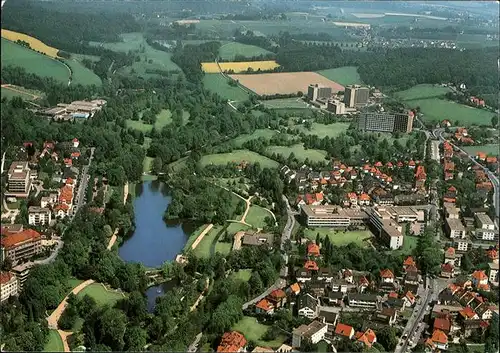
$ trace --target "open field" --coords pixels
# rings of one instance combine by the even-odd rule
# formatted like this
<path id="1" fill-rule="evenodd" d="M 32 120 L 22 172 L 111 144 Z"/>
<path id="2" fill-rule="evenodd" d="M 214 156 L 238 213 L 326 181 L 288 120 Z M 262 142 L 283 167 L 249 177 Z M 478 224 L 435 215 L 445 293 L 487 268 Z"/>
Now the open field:
<path id="1" fill-rule="evenodd" d="M 82 290 L 76 295 L 80 298 L 82 298 L 86 295 L 89 295 L 96 301 L 98 305 L 102 306 L 107 305 L 113 306 L 117 301 L 124 298 L 122 294 L 116 291 L 112 290 L 107 290 L 102 284 L 98 283 L 93 283 Z"/>
<path id="2" fill-rule="evenodd" d="M 151 124 L 147 124 L 140 120 L 136 120 L 128 119 L 126 121 L 126 126 L 127 128 L 131 128 L 136 130 L 141 131 L 144 133 L 150 132 L 151 131 L 153 127 Z"/>
<path id="3" fill-rule="evenodd" d="M 264 105 L 264 107 L 271 109 L 289 108 L 302 109 L 307 109 L 309 108 L 308 104 L 304 102 L 301 98 L 284 98 L 282 99 L 264 100 L 260 102 Z"/>
<path id="4" fill-rule="evenodd" d="M 152 172 L 151 171 L 152 167 L 153 159 L 152 157 L 146 156 L 143 161 L 143 172 L 146 173 Z"/>
<path id="5" fill-rule="evenodd" d="M 262 168 L 278 168 L 278 163 L 266 157 L 251 151 L 245 150 L 237 150 L 229 153 L 225 153 L 206 155 L 201 158 L 200 162 L 202 166 L 213 164 L 218 165 L 225 165 L 231 162 L 239 163 L 243 161 L 250 163 L 260 163 Z"/>
<path id="6" fill-rule="evenodd" d="M 344 87 L 337 83 L 328 79 L 320 74 L 313 72 L 296 72 L 292 73 L 275 73 L 240 75 L 230 75 L 233 79 L 237 80 L 243 85 L 259 95 L 286 94 L 294 94 L 300 91 L 306 94 L 309 84 L 320 84 L 331 87 L 334 92 L 343 91 Z"/>
<path id="7" fill-rule="evenodd" d="M 51 329 L 50 331 L 49 329 L 49 337 L 48 341 L 45 345 L 44 350 L 44 352 L 64 352 L 64 348 L 62 340 L 59 334 L 56 330 Z"/>
<path id="8" fill-rule="evenodd" d="M 475 154 L 478 152 L 483 152 L 489 155 L 497 156 L 500 155 L 500 145 L 498 144 L 488 144 L 486 145 L 470 146 L 462 147 L 466 152 L 470 153 Z"/>
<path id="9" fill-rule="evenodd" d="M 250 278 L 252 273 L 252 269 L 239 269 L 241 270 L 231 273 L 231 277 L 238 279 L 247 283 Z"/>
<path id="10" fill-rule="evenodd" d="M 435 98 L 429 98 L 431 99 L 426 99 L 406 101 L 409 106 L 413 108 L 420 107 L 421 112 L 424 114 L 424 120 L 439 121 L 446 119 L 452 120 L 455 125 L 465 124 L 490 125 L 491 123 L 491 118 L 496 114 L 485 110 L 471 107 L 459 104 L 455 102 L 443 99 Z"/>
<path id="11" fill-rule="evenodd" d="M 265 334 L 270 326 L 265 325 L 258 323 L 257 319 L 253 317 L 245 316 L 243 318 L 234 325 L 233 324 L 232 330 L 238 331 L 244 335 L 247 340 L 255 342 L 257 345 L 265 347 L 277 348 L 284 342 L 286 338 L 284 336 L 280 336 L 276 339 L 272 341 L 264 341 L 262 338 Z"/>
<path id="12" fill-rule="evenodd" d="M 335 230 L 331 228 L 311 228 L 313 229 L 306 228 L 304 234 L 308 239 L 315 240 L 318 232 L 322 238 L 328 236 L 331 242 L 335 245 L 340 246 L 344 246 L 350 243 L 354 243 L 361 247 L 366 247 L 367 243 L 363 240 L 373 237 L 372 233 L 369 231 L 349 231 L 345 232 L 341 230 Z"/>
<path id="13" fill-rule="evenodd" d="M 217 252 L 227 256 L 231 250 L 232 244 L 231 242 L 225 243 L 220 241 L 224 234 L 223 235 L 224 226 L 217 225 L 212 228 L 204 237 L 198 245 L 194 250 L 194 254 L 199 257 L 208 258 L 213 254 Z"/>
<path id="14" fill-rule="evenodd" d="M 14 97 L 21 97 L 22 99 L 29 100 L 35 100 L 42 96 L 42 92 L 35 91 L 33 90 L 29 90 L 19 86 L 11 85 L 7 84 L 3 84 L 1 87 L 1 97 L 8 97 L 6 98 L 11 99 Z"/>
<path id="15" fill-rule="evenodd" d="M 271 54 L 268 50 L 261 48 L 257 46 L 244 44 L 236 42 L 231 42 L 224 44 L 220 47 L 219 51 L 219 55 L 222 59 L 227 60 L 233 60 L 238 54 L 239 56 L 252 57 L 262 55 Z"/>
<path id="16" fill-rule="evenodd" d="M 282 155 L 286 158 L 293 152 L 295 156 L 299 161 L 304 161 L 306 158 L 313 162 L 324 162 L 327 155 L 326 151 L 314 149 L 305 149 L 302 143 L 290 146 L 270 146 L 266 148 L 266 152 L 270 153 L 274 153 Z"/>
<path id="17" fill-rule="evenodd" d="M 316 72 L 319 74 L 327 78 L 328 79 L 338 83 L 342 85 L 361 84 L 362 82 L 360 77 L 357 71 L 357 67 L 353 66 L 345 66 L 345 67 L 323 70 Z"/>
<path id="18" fill-rule="evenodd" d="M 257 139 L 260 138 L 264 138 L 268 140 L 272 138 L 273 136 L 277 134 L 277 132 L 273 130 L 267 129 L 257 129 L 251 134 L 247 134 L 241 135 L 236 138 L 232 140 L 232 144 L 236 147 L 242 147 L 243 144 L 251 140 Z"/>
<path id="19" fill-rule="evenodd" d="M 73 60 L 65 60 L 65 62 L 72 70 L 72 83 L 76 84 L 87 85 L 93 85 L 100 86 L 102 83 L 101 78 L 92 71 L 84 66 L 83 64 L 76 60 L 72 59 Z"/>
<path id="20" fill-rule="evenodd" d="M 451 92 L 451 89 L 447 87 L 443 87 L 439 85 L 425 84 L 421 84 L 412 87 L 409 89 L 402 91 L 396 92 L 395 96 L 400 99 L 406 101 L 430 98 L 444 96 L 446 93 Z"/>
<path id="21" fill-rule="evenodd" d="M 252 205 L 250 208 L 248 213 L 246 219 L 245 218 L 246 223 L 250 224 L 255 228 L 263 228 L 266 224 L 264 221 L 266 217 L 268 217 L 272 218 L 272 216 L 269 211 L 261 207 L 256 205 Z"/>
<path id="22" fill-rule="evenodd" d="M 156 120 L 154 125 L 149 124 L 145 123 L 141 120 L 137 120 L 127 119 L 126 124 L 127 128 L 131 128 L 135 129 L 144 133 L 150 132 L 154 127 L 156 130 L 160 130 L 164 127 L 172 122 L 171 114 L 170 110 L 164 109 L 156 116 Z M 189 115 L 184 111 L 183 119 L 187 122 Z"/>
<path id="23" fill-rule="evenodd" d="M 241 231 L 245 231 L 249 229 L 251 229 L 251 227 L 245 225 L 240 223 L 230 222 L 226 230 L 230 236 L 232 236 L 238 232 Z"/>
<path id="24" fill-rule="evenodd" d="M 6 39 L 2 38 L 1 41 L 1 65 L 2 67 L 11 65 L 20 67 L 25 69 L 28 73 L 32 73 L 42 77 L 51 77 L 62 83 L 67 83 L 69 79 L 70 73 L 69 69 L 62 63 L 48 56 L 36 52 L 32 50 L 16 44 Z"/>
<path id="25" fill-rule="evenodd" d="M 266 61 L 262 61 L 240 62 L 222 62 L 218 63 L 212 62 L 208 62 L 202 63 L 202 70 L 206 73 L 218 73 L 222 70 L 224 72 L 232 70 L 236 73 L 245 72 L 250 68 L 255 71 L 262 70 L 271 70 L 279 66 L 274 60 L 270 60 Z"/>
<path id="26" fill-rule="evenodd" d="M 347 123 L 335 123 L 326 125 L 318 123 L 313 123 L 311 129 L 309 130 L 302 125 L 298 127 L 300 131 L 305 133 L 307 135 L 316 135 L 320 138 L 323 138 L 327 136 L 332 137 L 338 136 L 341 133 L 347 131 L 349 124 Z"/>
<path id="27" fill-rule="evenodd" d="M 5 29 L 1 29 L 1 37 L 9 40 L 13 42 L 19 40 L 27 42 L 33 50 L 40 52 L 44 54 L 53 58 L 59 57 L 57 54 L 59 50 L 55 48 L 49 46 L 37 39 L 28 35 L 21 33 L 12 31 Z"/>
<path id="28" fill-rule="evenodd" d="M 414 252 L 413 251 L 417 246 L 418 240 L 418 236 L 404 236 L 403 241 L 403 246 L 399 249 L 395 251 L 403 255 L 410 255 Z"/>
<path id="29" fill-rule="evenodd" d="M 228 80 L 219 73 L 215 74 L 205 74 L 203 78 L 203 84 L 206 89 L 212 92 L 219 94 L 222 98 L 227 99 L 233 101 L 244 101 L 249 98 L 249 94 L 243 88 L 235 86 L 231 86 L 228 84 Z"/>

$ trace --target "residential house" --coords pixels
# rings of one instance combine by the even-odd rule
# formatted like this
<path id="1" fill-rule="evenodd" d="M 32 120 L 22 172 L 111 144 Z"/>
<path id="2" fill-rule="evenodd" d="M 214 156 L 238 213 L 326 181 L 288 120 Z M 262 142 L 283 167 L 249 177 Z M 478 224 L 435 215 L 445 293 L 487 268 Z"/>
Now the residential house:
<path id="1" fill-rule="evenodd" d="M 328 325 L 324 323 L 318 321 L 314 321 L 307 325 L 302 325 L 294 329 L 292 333 L 292 347 L 296 348 L 300 348 L 302 344 L 302 341 L 306 340 L 313 344 L 317 344 L 318 342 L 324 339 L 326 332 L 327 334 Z"/>
<path id="2" fill-rule="evenodd" d="M 457 267 L 460 267 L 461 263 L 461 259 L 462 255 L 461 254 L 457 254 L 455 249 L 453 247 L 449 247 L 445 252 L 444 259 L 444 263 L 450 263 Z"/>
<path id="3" fill-rule="evenodd" d="M 380 271 L 381 283 L 394 283 L 395 276 L 394 275 L 391 270 L 387 269 L 385 269 Z"/>
<path id="4" fill-rule="evenodd" d="M 307 270 L 314 271 L 318 271 L 319 269 L 319 268 L 316 262 L 311 260 L 307 260 L 304 265 L 304 268 Z"/>
<path id="5" fill-rule="evenodd" d="M 405 305 L 409 307 L 413 306 L 414 305 L 416 301 L 416 297 L 415 296 L 411 291 L 407 291 L 405 295 L 401 298 L 405 301 Z"/>
<path id="6" fill-rule="evenodd" d="M 372 329 L 368 329 L 364 332 L 358 332 L 355 334 L 355 338 L 358 342 L 363 343 L 365 347 L 370 348 L 372 347 L 374 343 L 376 343 L 377 338 L 375 333 Z"/>
<path id="7" fill-rule="evenodd" d="M 331 270 L 330 268 L 320 268 L 317 273 L 317 279 L 318 281 L 322 281 L 328 283 L 329 283 L 333 280 L 334 276 L 334 274 Z"/>
<path id="8" fill-rule="evenodd" d="M 296 278 L 298 282 L 303 283 L 310 281 L 311 281 L 312 277 L 312 271 L 305 269 L 298 269 L 296 273 Z"/>
<path id="9" fill-rule="evenodd" d="M 448 335 L 450 333 L 451 327 L 451 321 L 448 315 L 444 317 L 439 317 L 434 319 L 433 328 L 433 330 L 440 330 L 444 332 L 444 333 Z"/>
<path id="10" fill-rule="evenodd" d="M 450 263 L 446 263 L 441 266 L 441 277 L 448 278 L 453 278 L 455 275 L 455 268 L 454 264 Z"/>
<path id="11" fill-rule="evenodd" d="M 472 275 L 472 283 L 475 288 L 480 290 L 489 291 L 488 278 L 484 271 L 476 270 Z"/>
<path id="12" fill-rule="evenodd" d="M 293 283 L 295 284 L 290 285 L 289 289 L 290 293 L 291 293 L 297 296 L 301 292 L 301 288 L 299 284 L 297 283 Z"/>
<path id="13" fill-rule="evenodd" d="M 273 234 L 265 233 L 253 233 L 245 232 L 242 238 L 242 246 L 255 246 L 266 245 L 270 247 L 272 247 L 274 239 L 274 238 Z"/>
<path id="14" fill-rule="evenodd" d="M 497 262 L 493 262 L 488 264 L 489 266 L 488 280 L 496 286 L 498 286 L 499 280 L 499 263 Z"/>
<path id="15" fill-rule="evenodd" d="M 310 319 L 314 319 L 318 317 L 319 311 L 319 299 L 308 293 L 300 296 L 298 300 L 298 315 Z"/>
<path id="16" fill-rule="evenodd" d="M 320 257 L 320 247 L 316 244 L 314 242 L 310 242 L 307 246 L 307 255 L 313 257 Z"/>
<path id="17" fill-rule="evenodd" d="M 339 291 L 338 292 L 334 292 L 332 291 L 328 293 L 328 301 L 329 305 L 336 306 L 342 306 L 344 295 L 344 293 Z"/>
<path id="18" fill-rule="evenodd" d="M 403 271 L 406 272 L 407 267 L 411 266 L 415 267 L 416 265 L 416 264 L 412 256 L 408 256 L 403 263 Z"/>
<path id="19" fill-rule="evenodd" d="M 224 333 L 217 349 L 217 352 L 225 352 L 229 353 L 240 352 L 244 352 L 247 342 L 244 336 L 241 333 L 234 331 Z"/>
<path id="20" fill-rule="evenodd" d="M 365 276 L 361 276 L 358 281 L 357 286 L 357 290 L 359 293 L 363 293 L 365 290 L 370 284 L 366 277 Z"/>
<path id="21" fill-rule="evenodd" d="M 376 309 L 378 306 L 379 301 L 376 295 L 370 294 L 353 293 L 349 293 L 347 296 L 348 300 L 348 304 L 351 308 L 352 307 L 371 309 Z"/>
<path id="22" fill-rule="evenodd" d="M 50 209 L 36 206 L 30 206 L 28 209 L 28 224 L 31 225 L 39 226 L 44 225 L 49 225 L 52 219 L 52 213 Z"/>
<path id="23" fill-rule="evenodd" d="M 390 326 L 394 325 L 396 323 L 397 319 L 397 312 L 398 311 L 393 308 L 385 307 L 378 311 L 377 311 L 373 317 L 374 320 Z"/>
<path id="24" fill-rule="evenodd" d="M 352 339 L 355 333 L 354 328 L 351 326 L 345 324 L 339 323 L 336 326 L 335 331 L 335 335 L 346 338 L 351 339 Z"/>
<path id="25" fill-rule="evenodd" d="M 283 306 L 286 302 L 287 297 L 285 292 L 281 289 L 278 289 L 274 290 L 266 297 L 269 302 L 277 309 Z"/>
<path id="26" fill-rule="evenodd" d="M 448 348 L 448 336 L 442 331 L 438 329 L 439 330 L 434 330 L 431 339 L 430 339 L 436 349 L 440 350 L 447 350 Z"/>
<path id="27" fill-rule="evenodd" d="M 265 314 L 272 315 L 274 312 L 274 305 L 264 298 L 265 299 L 261 299 L 255 306 L 255 310 L 257 314 Z"/>

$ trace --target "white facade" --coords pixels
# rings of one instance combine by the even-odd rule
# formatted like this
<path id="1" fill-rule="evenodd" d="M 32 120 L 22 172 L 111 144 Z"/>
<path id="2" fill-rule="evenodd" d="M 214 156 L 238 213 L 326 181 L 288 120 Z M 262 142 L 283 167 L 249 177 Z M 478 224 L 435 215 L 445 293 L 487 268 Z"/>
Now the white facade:
<path id="1" fill-rule="evenodd" d="M 487 230 L 494 230 L 495 228 L 495 226 L 493 222 L 489 216 L 485 214 L 479 213 L 481 214 L 475 214 L 475 218 L 477 223 L 478 228 L 484 229 Z"/>
<path id="2" fill-rule="evenodd" d="M 318 311 L 308 307 L 305 307 L 298 310 L 298 315 L 301 316 L 305 317 L 309 319 L 315 319 L 318 315 Z"/>
<path id="3" fill-rule="evenodd" d="M 401 236 L 391 236 L 390 238 L 389 245 L 390 249 L 395 250 L 400 248 L 403 244 L 403 235 L 399 235 Z"/>
<path id="4" fill-rule="evenodd" d="M 16 276 L 11 273 L 2 273 L 1 276 L 2 281 L 0 289 L 0 302 L 2 302 L 8 299 L 9 297 L 14 296 L 18 294 L 18 282 Z"/>
<path id="5" fill-rule="evenodd" d="M 486 229 L 482 228 L 478 228 L 477 230 L 476 228 L 476 238 L 478 239 L 490 241 L 496 240 L 496 239 L 498 236 L 498 232 L 495 230 Z"/>
<path id="6" fill-rule="evenodd" d="M 456 248 L 459 251 L 464 251 L 464 252 L 468 250 L 469 244 L 467 241 L 458 240 L 455 242 Z"/>
<path id="7" fill-rule="evenodd" d="M 51 210 L 47 208 L 35 207 L 34 208 L 33 206 L 29 208 L 28 221 L 29 225 L 36 225 L 34 226 L 43 225 L 47 225 L 51 223 L 52 217 Z"/>

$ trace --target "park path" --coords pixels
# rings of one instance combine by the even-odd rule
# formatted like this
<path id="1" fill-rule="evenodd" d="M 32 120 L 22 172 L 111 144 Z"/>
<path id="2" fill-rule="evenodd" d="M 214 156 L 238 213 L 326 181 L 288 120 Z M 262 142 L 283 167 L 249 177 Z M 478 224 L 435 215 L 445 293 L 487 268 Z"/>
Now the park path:
<path id="1" fill-rule="evenodd" d="M 117 239 L 117 235 L 119 230 L 119 228 L 116 228 L 112 236 L 111 237 L 109 242 L 107 246 L 107 250 L 111 250 Z M 128 194 L 128 190 L 129 186 L 127 181 L 124 185 L 124 203 L 125 205 L 127 198 Z"/>
<path id="2" fill-rule="evenodd" d="M 205 288 L 204 290 L 197 299 L 195 303 L 191 306 L 190 311 L 191 312 L 195 310 L 201 301 L 204 297 L 204 295 L 208 289 L 210 281 L 209 282 L 209 278 L 207 278 L 206 281 Z"/>
<path id="3" fill-rule="evenodd" d="M 2 84 L 1 87 L 21 94 L 30 95 L 32 96 L 32 99 L 37 99 L 40 97 L 31 93 L 19 90 L 9 84 Z"/>
<path id="4" fill-rule="evenodd" d="M 207 233 L 213 228 L 213 224 L 208 224 L 206 228 L 200 233 L 191 246 L 191 249 L 194 250 L 199 244 Z"/>

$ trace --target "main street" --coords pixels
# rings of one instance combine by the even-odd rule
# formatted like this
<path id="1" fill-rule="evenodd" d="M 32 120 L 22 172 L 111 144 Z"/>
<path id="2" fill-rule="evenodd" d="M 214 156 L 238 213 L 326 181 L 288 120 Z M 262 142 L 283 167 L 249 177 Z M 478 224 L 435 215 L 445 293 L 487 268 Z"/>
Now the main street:
<path id="1" fill-rule="evenodd" d="M 77 194 L 74 201 L 75 201 L 72 212 L 72 218 L 76 214 L 79 209 L 85 204 L 85 193 L 88 186 L 89 177 L 88 172 L 91 165 L 95 149 L 93 146 L 90 150 L 91 152 L 88 164 L 83 167 L 82 176 L 81 174 L 80 184 L 78 188 Z"/>

